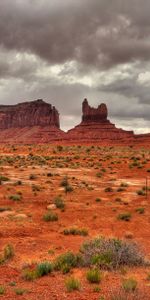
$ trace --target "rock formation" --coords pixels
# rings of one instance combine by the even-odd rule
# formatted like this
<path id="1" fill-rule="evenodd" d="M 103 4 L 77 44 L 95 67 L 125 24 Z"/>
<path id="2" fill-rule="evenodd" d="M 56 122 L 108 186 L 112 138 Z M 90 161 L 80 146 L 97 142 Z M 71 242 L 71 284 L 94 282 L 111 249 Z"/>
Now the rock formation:
<path id="1" fill-rule="evenodd" d="M 67 136 L 66 138 L 73 141 L 79 140 L 84 141 L 96 141 L 113 140 L 117 140 L 130 139 L 134 138 L 134 134 L 133 131 L 127 131 L 120 129 L 116 128 L 114 124 L 111 123 L 108 119 L 108 112 L 106 104 L 102 104 L 97 107 L 99 108 L 94 108 L 89 106 L 87 99 L 86 98 L 83 102 L 82 107 L 82 112 L 83 114 L 81 123 L 74 128 L 68 131 Z"/>
<path id="2" fill-rule="evenodd" d="M 59 115 L 57 110 L 49 104 L 44 102 L 44 101 L 40 99 L 35 101 L 30 102 L 26 102 L 15 105 L 0 105 L 0 129 L 19 128 L 27 127 L 40 126 L 55 126 L 58 128 L 60 127 L 59 120 Z"/>
<path id="3" fill-rule="evenodd" d="M 97 109 L 89 106 L 87 99 L 85 99 L 82 104 L 82 111 L 83 115 L 82 118 L 82 122 L 106 122 L 107 120 L 108 112 L 106 104 L 102 103 L 103 104 L 99 105 Z"/>
<path id="4" fill-rule="evenodd" d="M 0 142 L 19 143 L 44 143 L 57 140 L 62 140 L 64 133 L 60 129 L 59 114 L 55 107 L 47 103 L 40 99 L 35 101 L 30 102 L 26 102 L 15 105 L 0 105 Z"/>
<path id="5" fill-rule="evenodd" d="M 40 99 L 35 101 L 22 103 L 15 105 L 0 105 L 0 142 L 3 143 L 25 143 L 23 144 L 58 142 L 77 143 L 88 143 L 92 142 L 105 143 L 127 143 L 125 144 L 134 143 L 150 143 L 150 134 L 135 135 L 132 131 L 126 131 L 122 129 L 118 129 L 115 125 L 110 122 L 108 118 L 108 112 L 106 104 L 103 103 L 96 108 L 91 107 L 88 103 L 87 99 L 84 100 L 82 106 L 82 119 L 80 124 L 66 133 L 60 129 L 59 118 L 59 114 L 55 107 Z"/>

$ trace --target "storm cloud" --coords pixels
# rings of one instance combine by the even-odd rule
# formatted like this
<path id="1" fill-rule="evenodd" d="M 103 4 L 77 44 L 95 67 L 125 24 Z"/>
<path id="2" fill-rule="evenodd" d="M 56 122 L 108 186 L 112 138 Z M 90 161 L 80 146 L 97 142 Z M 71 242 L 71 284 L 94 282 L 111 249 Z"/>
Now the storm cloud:
<path id="1" fill-rule="evenodd" d="M 0 103 L 7 103 L 11 104 L 27 100 L 41 98 L 53 104 L 60 110 L 62 128 L 67 129 L 80 122 L 81 102 L 85 96 L 89 99 L 90 105 L 97 105 L 101 102 L 107 102 L 109 109 L 109 115 L 116 124 L 125 128 L 132 128 L 139 132 L 145 132 L 150 131 L 150 99 L 149 95 L 150 85 L 150 20 L 149 16 L 150 6 L 150 0 L 110 0 L 57 0 L 53 1 L 45 0 L 0 0 Z"/>

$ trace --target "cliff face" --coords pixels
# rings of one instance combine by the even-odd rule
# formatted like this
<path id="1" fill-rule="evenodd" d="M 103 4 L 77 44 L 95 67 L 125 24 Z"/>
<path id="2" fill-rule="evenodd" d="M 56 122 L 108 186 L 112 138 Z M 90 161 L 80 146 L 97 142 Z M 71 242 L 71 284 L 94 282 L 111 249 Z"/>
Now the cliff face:
<path id="1" fill-rule="evenodd" d="M 42 100 L 36 100 L 38 101 L 27 102 L 15 105 L 6 106 L 4 105 L 0 105 L 0 129 L 5 130 L 3 129 L 16 128 L 20 128 L 38 126 L 55 126 L 58 128 L 60 127 L 59 120 L 59 115 L 57 110 L 50 104 L 46 103 Z"/>

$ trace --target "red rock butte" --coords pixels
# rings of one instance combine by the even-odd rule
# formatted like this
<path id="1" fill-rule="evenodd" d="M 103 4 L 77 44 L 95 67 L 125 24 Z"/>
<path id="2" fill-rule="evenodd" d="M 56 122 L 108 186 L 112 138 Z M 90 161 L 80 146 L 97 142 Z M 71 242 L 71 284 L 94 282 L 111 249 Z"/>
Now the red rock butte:
<path id="1" fill-rule="evenodd" d="M 30 102 L 26 102 L 15 105 L 0 105 L 0 129 L 17 128 L 29 127 L 38 126 L 55 126 L 59 128 L 60 127 L 59 118 L 59 114 L 55 107 L 45 102 L 41 99 L 38 99 L 38 100 Z"/>
<path id="2" fill-rule="evenodd" d="M 22 143 L 26 144 L 35 143 L 40 143 L 59 142 L 63 143 L 101 142 L 105 142 L 109 143 L 114 142 L 123 142 L 127 143 L 134 142 L 150 142 L 150 134 L 135 135 L 133 131 L 126 131 L 122 129 L 118 129 L 115 125 L 110 122 L 108 118 L 108 112 L 106 104 L 102 103 L 96 108 L 91 107 L 88 103 L 87 99 L 84 100 L 82 104 L 82 119 L 80 124 L 71 129 L 66 133 L 60 129 L 59 114 L 56 108 L 50 104 L 45 102 L 41 99 L 35 100 L 37 101 L 26 102 L 14 105 L 0 105 L 0 143 Z"/>
<path id="3" fill-rule="evenodd" d="M 101 141 L 108 140 L 115 140 L 130 139 L 134 137 L 134 135 L 133 131 L 124 131 L 126 130 L 116 128 L 114 124 L 111 123 L 108 119 L 108 112 L 106 104 L 103 103 L 98 106 L 98 108 L 94 108 L 89 105 L 87 99 L 85 99 L 82 104 L 82 119 L 81 123 L 74 128 L 68 131 L 67 135 L 67 139 L 72 140 L 77 140 L 88 141 L 93 140 L 91 141 L 97 140 Z"/>
<path id="4" fill-rule="evenodd" d="M 0 105 L 0 139 L 1 143 L 9 142 L 10 143 L 44 143 L 57 140 L 62 140 L 64 133 L 60 129 L 59 114 L 55 107 L 45 102 L 41 99 L 37 99 L 39 100 L 28 102 L 20 103 L 16 105 Z"/>

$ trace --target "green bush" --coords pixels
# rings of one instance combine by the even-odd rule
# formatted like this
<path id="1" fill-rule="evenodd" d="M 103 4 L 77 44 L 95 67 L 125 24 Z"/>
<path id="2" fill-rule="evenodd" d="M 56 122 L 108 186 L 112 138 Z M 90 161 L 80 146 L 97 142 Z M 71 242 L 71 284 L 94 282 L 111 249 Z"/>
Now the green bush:
<path id="1" fill-rule="evenodd" d="M 120 220 L 126 221 L 130 221 L 131 217 L 131 214 L 129 213 L 122 213 L 118 215 L 117 219 Z"/>
<path id="2" fill-rule="evenodd" d="M 11 259 L 14 255 L 14 249 L 12 245 L 11 244 L 7 244 L 4 248 L 4 260 L 6 260 Z"/>
<path id="3" fill-rule="evenodd" d="M 1 175 L 0 176 L 0 181 L 9 181 L 10 179 L 8 177 Z"/>
<path id="4" fill-rule="evenodd" d="M 26 290 L 21 288 L 18 288 L 14 289 L 14 290 L 16 294 L 17 295 L 22 295 L 27 292 L 26 291 Z"/>
<path id="5" fill-rule="evenodd" d="M 38 275 L 36 269 L 32 269 L 26 268 L 28 269 L 23 270 L 23 275 L 22 276 L 25 280 L 30 281 L 32 281 L 38 278 Z"/>
<path id="6" fill-rule="evenodd" d="M 54 202 L 57 208 L 62 209 L 66 208 L 65 207 L 65 204 L 63 199 L 59 196 L 57 196 L 54 200 Z"/>
<path id="7" fill-rule="evenodd" d="M 136 212 L 140 214 L 144 214 L 145 210 L 143 207 L 139 207 L 141 208 L 138 208 L 137 207 Z"/>
<path id="8" fill-rule="evenodd" d="M 88 271 L 86 275 L 87 280 L 91 283 L 99 283 L 101 281 L 102 277 L 102 276 L 101 272 L 97 269 L 92 269 Z"/>
<path id="9" fill-rule="evenodd" d="M 71 185 L 67 185 L 66 187 L 65 185 L 65 192 L 67 193 L 68 192 L 72 192 L 73 191 L 73 187 Z"/>
<path id="10" fill-rule="evenodd" d="M 47 222 L 53 222 L 58 221 L 58 215 L 57 214 L 52 212 L 50 212 L 46 213 L 43 217 L 43 220 Z"/>
<path id="11" fill-rule="evenodd" d="M 52 272 L 53 268 L 53 266 L 50 262 L 44 261 L 46 262 L 42 262 L 37 265 L 36 269 L 37 275 L 38 277 L 42 277 Z"/>
<path id="12" fill-rule="evenodd" d="M 71 292 L 75 290 L 79 290 L 81 286 L 81 284 L 79 280 L 73 277 L 69 277 L 66 281 L 65 284 L 68 292 Z"/>
<path id="13" fill-rule="evenodd" d="M 84 228 L 80 229 L 76 228 L 77 227 L 73 227 L 69 229 L 66 229 L 63 231 L 64 235 L 76 235 L 87 236 L 88 234 L 88 230 Z"/>
<path id="14" fill-rule="evenodd" d="M 4 295 L 6 290 L 5 291 L 5 287 L 1 285 L 0 286 L 0 295 Z"/>
<path id="15" fill-rule="evenodd" d="M 57 270 L 61 270 L 64 274 L 64 270 L 66 270 L 66 268 L 69 272 L 71 270 L 69 269 L 76 267 L 78 265 L 79 261 L 79 257 L 71 252 L 66 252 L 68 253 L 62 254 L 55 259 L 54 264 L 54 269 Z"/>
<path id="16" fill-rule="evenodd" d="M 106 187 L 104 191 L 107 192 L 113 192 L 113 189 L 111 187 L 107 187 L 107 189 Z"/>
<path id="17" fill-rule="evenodd" d="M 137 286 L 137 281 L 133 278 L 129 278 L 124 280 L 122 285 L 123 289 L 127 292 L 134 292 L 136 290 Z"/>
<path id="18" fill-rule="evenodd" d="M 147 194 L 143 191 L 145 190 L 138 190 L 137 193 L 137 195 L 144 196 Z"/>
<path id="19" fill-rule="evenodd" d="M 11 196 L 10 194 L 9 199 L 15 201 L 20 201 L 22 197 L 20 196 L 22 195 L 16 194 L 12 195 Z"/>
<path id="20" fill-rule="evenodd" d="M 50 274 L 53 270 L 53 264 L 51 262 L 45 261 L 43 262 L 41 262 L 36 265 L 36 267 L 32 268 L 27 268 L 23 270 L 23 278 L 28 281 L 32 281 L 36 279 L 44 276 Z"/>
<path id="21" fill-rule="evenodd" d="M 62 180 L 60 184 L 63 188 L 64 187 L 68 186 L 69 182 L 68 184 L 68 177 L 66 175 Z"/>

